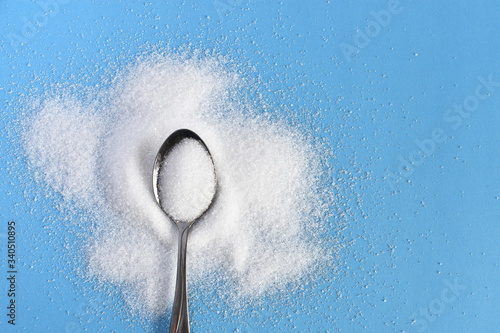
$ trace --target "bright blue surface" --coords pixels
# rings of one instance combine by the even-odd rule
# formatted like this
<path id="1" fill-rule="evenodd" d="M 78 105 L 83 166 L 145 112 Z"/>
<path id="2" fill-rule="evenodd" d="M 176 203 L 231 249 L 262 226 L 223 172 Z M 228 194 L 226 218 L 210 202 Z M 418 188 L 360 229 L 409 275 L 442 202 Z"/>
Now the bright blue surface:
<path id="1" fill-rule="evenodd" d="M 45 15 L 39 1 L 0 1 L 0 93 L 2 106 L 0 245 L 0 279 L 5 282 L 7 220 L 18 221 L 18 315 L 16 328 L 6 324 L 6 283 L 0 283 L 0 332 L 152 332 L 158 324 L 128 316 L 117 291 L 111 289 L 111 299 L 73 272 L 74 263 L 60 256 L 65 241 L 79 241 L 78 228 L 65 226 L 64 221 L 44 221 L 46 214 L 54 214 L 51 201 L 26 202 L 14 172 L 24 164 L 23 158 L 16 155 L 14 121 L 21 119 L 19 97 L 47 83 L 67 82 L 96 85 L 111 71 L 125 64 L 153 44 L 176 49 L 187 46 L 228 56 L 267 85 L 260 89 L 277 112 L 291 113 L 326 137 L 336 151 L 335 168 L 348 171 L 337 175 L 349 221 L 340 240 L 351 244 L 341 254 L 341 265 L 326 283 L 304 289 L 303 294 L 289 296 L 296 301 L 249 308 L 241 317 L 229 318 L 204 305 L 203 299 L 195 299 L 191 304 L 194 332 L 216 331 L 241 332 L 285 331 L 316 332 L 496 332 L 500 323 L 499 251 L 500 181 L 500 83 L 486 88 L 479 77 L 500 82 L 500 44 L 499 3 L 491 1 L 403 1 L 389 8 L 387 1 L 179 1 L 111 2 L 65 0 L 49 15 Z M 400 167 L 400 158 L 407 160 L 419 147 L 414 141 L 427 141 L 428 154 L 407 170 Z M 431 144 L 433 130 L 441 129 L 446 141 Z M 460 114 L 446 111 L 464 103 L 473 111 Z M 29 22 L 39 21 L 34 30 L 29 30 Z M 303 110 L 320 115 L 309 117 Z M 368 31 L 364 39 L 357 31 Z M 380 21 L 372 23 L 377 12 Z"/>

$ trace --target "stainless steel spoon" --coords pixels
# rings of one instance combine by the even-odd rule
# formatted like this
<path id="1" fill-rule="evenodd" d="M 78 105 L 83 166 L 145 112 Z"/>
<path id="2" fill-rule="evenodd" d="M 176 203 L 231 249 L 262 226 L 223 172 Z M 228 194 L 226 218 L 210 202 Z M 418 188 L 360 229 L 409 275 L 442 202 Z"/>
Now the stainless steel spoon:
<path id="1" fill-rule="evenodd" d="M 175 222 L 178 230 L 178 248 L 177 271 L 175 294 L 171 320 L 169 333 L 190 333 L 189 322 L 186 275 L 186 254 L 188 235 L 189 230 L 193 223 L 197 220 L 207 211 L 214 201 L 217 185 L 217 179 L 214 165 L 214 190 L 212 199 L 206 208 L 202 210 L 198 216 L 190 221 L 177 221 L 162 204 L 161 196 L 159 194 L 158 181 L 161 171 L 161 164 L 165 158 L 174 147 L 184 139 L 194 139 L 204 148 L 210 157 L 213 165 L 213 160 L 209 150 L 201 138 L 195 133 L 187 129 L 180 129 L 171 134 L 162 145 L 156 156 L 153 169 L 153 190 L 155 198 L 160 207 L 171 220 Z"/>

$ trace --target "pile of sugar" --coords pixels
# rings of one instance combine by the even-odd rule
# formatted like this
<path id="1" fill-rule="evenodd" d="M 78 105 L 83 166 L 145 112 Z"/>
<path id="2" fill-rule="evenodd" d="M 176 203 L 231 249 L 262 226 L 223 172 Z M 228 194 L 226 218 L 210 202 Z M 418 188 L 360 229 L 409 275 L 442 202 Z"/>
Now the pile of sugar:
<path id="1" fill-rule="evenodd" d="M 215 194 L 216 182 L 213 163 L 209 154 L 203 146 L 197 141 L 193 139 L 184 139 L 174 146 L 161 163 L 158 178 L 158 193 L 161 204 L 167 214 L 176 221 L 183 222 L 189 222 L 193 221 L 203 213 L 209 206 Z"/>
<path id="2" fill-rule="evenodd" d="M 281 120 L 271 119 L 249 102 L 245 80 L 237 72 L 226 70 L 227 65 L 209 57 L 203 59 L 157 54 L 141 58 L 118 75 L 110 88 L 96 88 L 92 95 L 83 98 L 57 90 L 35 103 L 23 138 L 29 165 L 36 179 L 62 195 L 62 206 L 76 207 L 95 221 L 95 228 L 87 238 L 88 272 L 100 282 L 116 284 L 122 288 L 124 298 L 133 309 L 162 316 L 171 306 L 174 288 L 177 244 L 175 226 L 157 205 L 151 188 L 152 166 L 158 149 L 169 134 L 180 128 L 189 128 L 198 134 L 210 149 L 217 172 L 217 199 L 211 208 L 192 228 L 188 250 L 188 280 L 191 292 L 215 292 L 231 304 L 243 304 L 267 294 L 286 291 L 312 277 L 320 267 L 331 265 L 332 247 L 322 242 L 318 232 L 330 208 L 330 184 L 321 184 L 324 168 L 320 162 L 324 152 L 301 131 L 290 126 Z"/>

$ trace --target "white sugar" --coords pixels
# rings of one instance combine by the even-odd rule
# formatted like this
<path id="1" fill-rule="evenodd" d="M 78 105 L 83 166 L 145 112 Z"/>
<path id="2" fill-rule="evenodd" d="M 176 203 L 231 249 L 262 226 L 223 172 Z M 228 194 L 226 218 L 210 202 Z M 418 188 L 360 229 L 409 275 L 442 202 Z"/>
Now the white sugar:
<path id="1" fill-rule="evenodd" d="M 98 140 L 102 126 L 101 121 L 77 101 L 70 98 L 63 100 L 55 98 L 38 105 L 39 111 L 32 120 L 31 129 L 25 133 L 25 146 L 30 164 L 36 172 L 44 172 L 37 177 L 46 181 L 53 189 L 62 194 L 65 199 L 83 203 L 89 203 L 95 193 L 96 179 L 96 172 L 95 168 Z"/>
<path id="2" fill-rule="evenodd" d="M 323 152 L 300 131 L 278 120 L 270 120 L 246 101 L 244 80 L 213 59 L 191 59 L 168 55 L 153 55 L 142 59 L 114 79 L 112 88 L 95 90 L 96 109 L 78 101 L 76 96 L 60 93 L 61 97 L 44 97 L 34 110 L 25 134 L 25 149 L 34 175 L 57 193 L 61 193 L 66 206 L 84 207 L 96 222 L 96 228 L 88 239 L 89 273 L 100 280 L 122 286 L 125 300 L 134 308 L 161 316 L 171 306 L 174 288 L 177 244 L 175 226 L 155 202 L 152 186 L 152 168 L 158 149 L 169 134 L 181 128 L 188 128 L 197 133 L 210 149 L 217 172 L 217 199 L 209 211 L 192 227 L 188 249 L 188 277 L 191 292 L 212 292 L 215 285 L 220 296 L 244 303 L 258 299 L 265 294 L 288 291 L 303 278 L 312 276 L 317 268 L 330 263 L 331 244 L 324 245 L 317 233 L 329 211 L 331 199 L 331 182 L 322 184 L 320 180 L 325 171 L 320 162 Z M 211 195 L 206 180 L 211 171 L 207 158 L 188 141 L 171 154 L 177 163 L 167 164 L 165 174 L 171 176 L 161 180 L 165 202 L 175 218 L 190 219 L 206 205 Z M 195 205 L 188 210 L 187 203 Z"/>
<path id="3" fill-rule="evenodd" d="M 216 181 L 213 163 L 206 149 L 197 141 L 193 139 L 184 139 L 176 145 L 172 149 L 160 164 L 160 170 L 158 182 L 158 192 L 161 204 L 169 216 L 171 216 L 175 221 L 184 222 L 189 222 L 193 221 L 203 213 L 209 206 L 215 193 Z"/>

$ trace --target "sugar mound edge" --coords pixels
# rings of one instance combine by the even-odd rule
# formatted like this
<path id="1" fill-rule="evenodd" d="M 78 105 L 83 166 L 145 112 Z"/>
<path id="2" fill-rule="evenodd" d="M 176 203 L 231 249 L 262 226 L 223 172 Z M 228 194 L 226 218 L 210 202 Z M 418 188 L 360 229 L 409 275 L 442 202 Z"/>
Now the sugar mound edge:
<path id="1" fill-rule="evenodd" d="M 209 290 L 222 281 L 218 292 L 232 304 L 243 303 L 275 292 L 287 292 L 290 285 L 313 273 L 319 267 L 331 265 L 332 249 L 317 236 L 329 212 L 332 192 L 320 181 L 325 167 L 321 164 L 322 148 L 312 143 L 306 134 L 280 120 L 271 120 L 249 103 L 241 91 L 247 89 L 244 79 L 213 58 L 198 59 L 169 54 L 155 54 L 138 60 L 114 79 L 111 88 L 95 88 L 94 99 L 86 99 L 61 91 L 39 98 L 33 109 L 24 134 L 24 146 L 29 166 L 36 180 L 62 195 L 63 204 L 83 210 L 97 222 L 87 240 L 88 272 L 100 281 L 122 286 L 125 301 L 135 310 L 142 313 L 161 315 L 172 305 L 175 277 L 176 229 L 156 203 L 151 189 L 151 169 L 157 150 L 168 135 L 179 128 L 189 128 L 198 133 L 209 147 L 216 164 L 219 187 L 218 197 L 211 210 L 196 223 L 191 233 L 188 251 L 188 280 L 194 290 Z"/>

